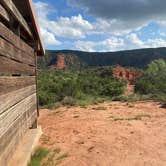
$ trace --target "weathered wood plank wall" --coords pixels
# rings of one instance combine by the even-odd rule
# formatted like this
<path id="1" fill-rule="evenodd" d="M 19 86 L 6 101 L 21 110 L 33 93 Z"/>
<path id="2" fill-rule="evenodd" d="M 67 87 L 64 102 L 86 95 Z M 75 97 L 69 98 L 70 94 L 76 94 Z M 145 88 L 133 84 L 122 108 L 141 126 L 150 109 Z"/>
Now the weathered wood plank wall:
<path id="1" fill-rule="evenodd" d="M 8 13 L 0 3 L 0 11 L 1 11 L 0 13 L 1 17 L 4 17 L 2 18 L 9 22 L 10 20 L 9 14 Z"/>
<path id="2" fill-rule="evenodd" d="M 28 53 L 30 55 L 34 55 L 34 52 L 33 48 L 32 48 L 27 44 L 23 41 L 11 31 L 5 27 L 1 22 L 0 24 L 0 36 L 13 45 L 17 48 L 23 51 Z"/>
<path id="3" fill-rule="evenodd" d="M 9 92 L 13 93 L 13 91 L 18 92 L 15 90 L 17 90 L 28 87 L 28 86 L 35 85 L 36 83 L 35 76 L 24 76 L 20 77 L 0 77 L 0 95 L 6 95 L 6 93 L 7 93 L 11 94 Z M 1 105 L 2 103 L 0 103 L 0 107 Z M 0 108 L 1 110 L 1 106 Z M 0 101 L 1 102 L 1 99 Z"/>
<path id="4" fill-rule="evenodd" d="M 22 50 L 11 44 L 2 38 L 0 36 L 0 50 L 1 56 L 4 56 L 19 62 L 27 64 L 31 66 L 35 66 L 34 57 L 34 55 L 32 54 L 30 55 L 29 53 Z"/>
<path id="5" fill-rule="evenodd" d="M 36 70 L 36 56 L 34 49 L 26 43 L 18 36 L 11 31 L 4 23 L 5 22 L 0 22 L 0 166 L 6 166 L 7 162 L 14 152 L 16 148 L 23 136 L 36 120 L 37 118 L 37 99 Z M 21 14 L 11 0 L 0 0 L 0 18 L 7 21 L 6 23 L 10 22 L 10 16 L 12 15 L 25 30 L 29 36 L 32 36 L 31 30 Z"/>
<path id="6" fill-rule="evenodd" d="M 16 6 L 14 4 L 12 0 L 1 0 L 1 2 L 7 9 L 7 10 L 11 11 L 10 12 L 16 19 L 23 27 L 32 38 L 32 34 L 27 22 L 26 22 L 24 18 L 18 10 Z"/>

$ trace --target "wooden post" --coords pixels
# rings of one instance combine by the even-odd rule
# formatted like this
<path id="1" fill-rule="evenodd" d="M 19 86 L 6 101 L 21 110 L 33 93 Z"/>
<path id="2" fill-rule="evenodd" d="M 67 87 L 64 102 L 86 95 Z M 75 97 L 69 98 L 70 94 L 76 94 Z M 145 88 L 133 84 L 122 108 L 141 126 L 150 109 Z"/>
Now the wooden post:
<path id="1" fill-rule="evenodd" d="M 36 104 L 37 110 L 37 115 L 39 118 L 39 106 L 38 93 L 38 86 L 37 75 L 38 77 L 37 68 L 37 53 L 35 50 L 34 54 L 35 64 L 36 65 L 35 70 L 35 76 L 36 90 L 36 102 L 37 106 Z M 30 128 L 30 129 L 34 129 L 37 128 L 38 124 L 37 122 L 37 118 L 36 118 L 31 127 Z"/>
<path id="2" fill-rule="evenodd" d="M 36 80 L 36 95 L 37 101 L 36 99 L 37 103 L 37 114 L 39 118 L 39 104 L 38 91 L 38 79 L 37 81 L 38 77 L 37 66 L 37 53 L 35 50 L 35 63 L 36 65 L 35 70 L 36 78 L 35 76 Z"/>
<path id="3" fill-rule="evenodd" d="M 31 129 L 36 129 L 38 125 L 37 123 L 37 119 L 36 119 L 30 128 Z"/>

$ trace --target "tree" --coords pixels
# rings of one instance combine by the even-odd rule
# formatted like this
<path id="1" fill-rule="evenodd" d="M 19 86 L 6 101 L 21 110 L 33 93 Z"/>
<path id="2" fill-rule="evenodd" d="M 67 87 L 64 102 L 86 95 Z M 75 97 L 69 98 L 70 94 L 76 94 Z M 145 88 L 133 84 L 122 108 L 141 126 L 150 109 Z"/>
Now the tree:
<path id="1" fill-rule="evenodd" d="M 166 96 L 166 62 L 164 60 L 160 59 L 159 60 L 155 60 L 149 64 L 147 70 L 145 71 L 145 75 L 137 81 L 136 86 L 136 92 L 138 92 L 142 94 L 150 94 L 159 96 Z"/>

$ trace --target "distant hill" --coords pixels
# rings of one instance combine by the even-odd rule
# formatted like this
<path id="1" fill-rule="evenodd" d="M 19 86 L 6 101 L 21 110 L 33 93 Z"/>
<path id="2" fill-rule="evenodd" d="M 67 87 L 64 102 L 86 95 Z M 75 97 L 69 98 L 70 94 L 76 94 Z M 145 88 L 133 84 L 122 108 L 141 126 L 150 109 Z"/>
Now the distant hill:
<path id="1" fill-rule="evenodd" d="M 65 58 L 65 62 L 67 62 L 68 68 L 76 67 L 91 66 L 106 66 L 119 65 L 128 67 L 145 68 L 152 60 L 161 58 L 165 60 L 166 60 L 166 48 L 148 48 L 146 49 L 141 49 L 124 51 L 112 52 L 85 52 L 81 51 L 63 50 L 59 51 L 53 50 L 47 50 L 46 52 L 46 56 L 41 58 L 40 56 L 39 59 L 39 67 L 44 68 L 49 66 L 53 66 L 57 64 L 57 56 L 64 56 Z M 72 62 L 69 61 L 73 60 L 72 61 Z"/>

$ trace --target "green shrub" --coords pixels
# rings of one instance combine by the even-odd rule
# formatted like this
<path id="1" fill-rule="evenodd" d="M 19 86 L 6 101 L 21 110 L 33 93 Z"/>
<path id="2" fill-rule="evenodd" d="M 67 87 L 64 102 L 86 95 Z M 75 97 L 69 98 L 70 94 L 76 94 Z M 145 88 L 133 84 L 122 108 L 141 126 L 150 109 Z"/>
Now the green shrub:
<path id="1" fill-rule="evenodd" d="M 48 155 L 50 151 L 42 147 L 38 147 L 40 148 L 37 148 L 33 156 L 32 156 L 30 164 L 27 166 L 40 166 L 43 159 Z"/>
<path id="2" fill-rule="evenodd" d="M 147 95 L 147 94 L 152 96 L 153 99 L 160 99 L 160 98 L 165 100 L 166 98 L 166 64 L 164 60 L 160 59 L 159 60 L 155 60 L 150 64 L 148 66 L 147 70 L 145 71 L 145 75 L 136 82 L 136 86 L 135 89 L 137 93 L 143 94 Z"/>
<path id="3" fill-rule="evenodd" d="M 125 89 L 126 83 L 125 81 L 120 79 L 116 79 L 112 77 L 112 69 L 110 68 L 105 68 L 107 69 L 101 68 L 94 68 L 90 69 L 84 69 L 80 71 L 63 71 L 59 70 L 53 71 L 41 71 L 39 74 L 38 78 L 39 96 L 39 104 L 42 106 L 53 107 L 53 103 L 60 102 L 65 105 L 77 105 L 79 104 L 84 105 L 93 103 L 97 104 L 99 102 L 103 101 L 103 99 L 107 97 L 111 98 L 115 96 L 118 96 L 123 94 Z M 100 99 L 100 101 L 96 101 Z"/>
<path id="4" fill-rule="evenodd" d="M 66 96 L 62 101 L 63 106 L 64 105 L 68 105 L 71 106 L 75 105 L 75 99 L 69 96 Z"/>
<path id="5" fill-rule="evenodd" d="M 57 103 L 49 103 L 43 106 L 42 107 L 42 108 L 47 109 L 55 109 L 59 108 L 62 104 L 59 102 L 55 102 Z"/>

